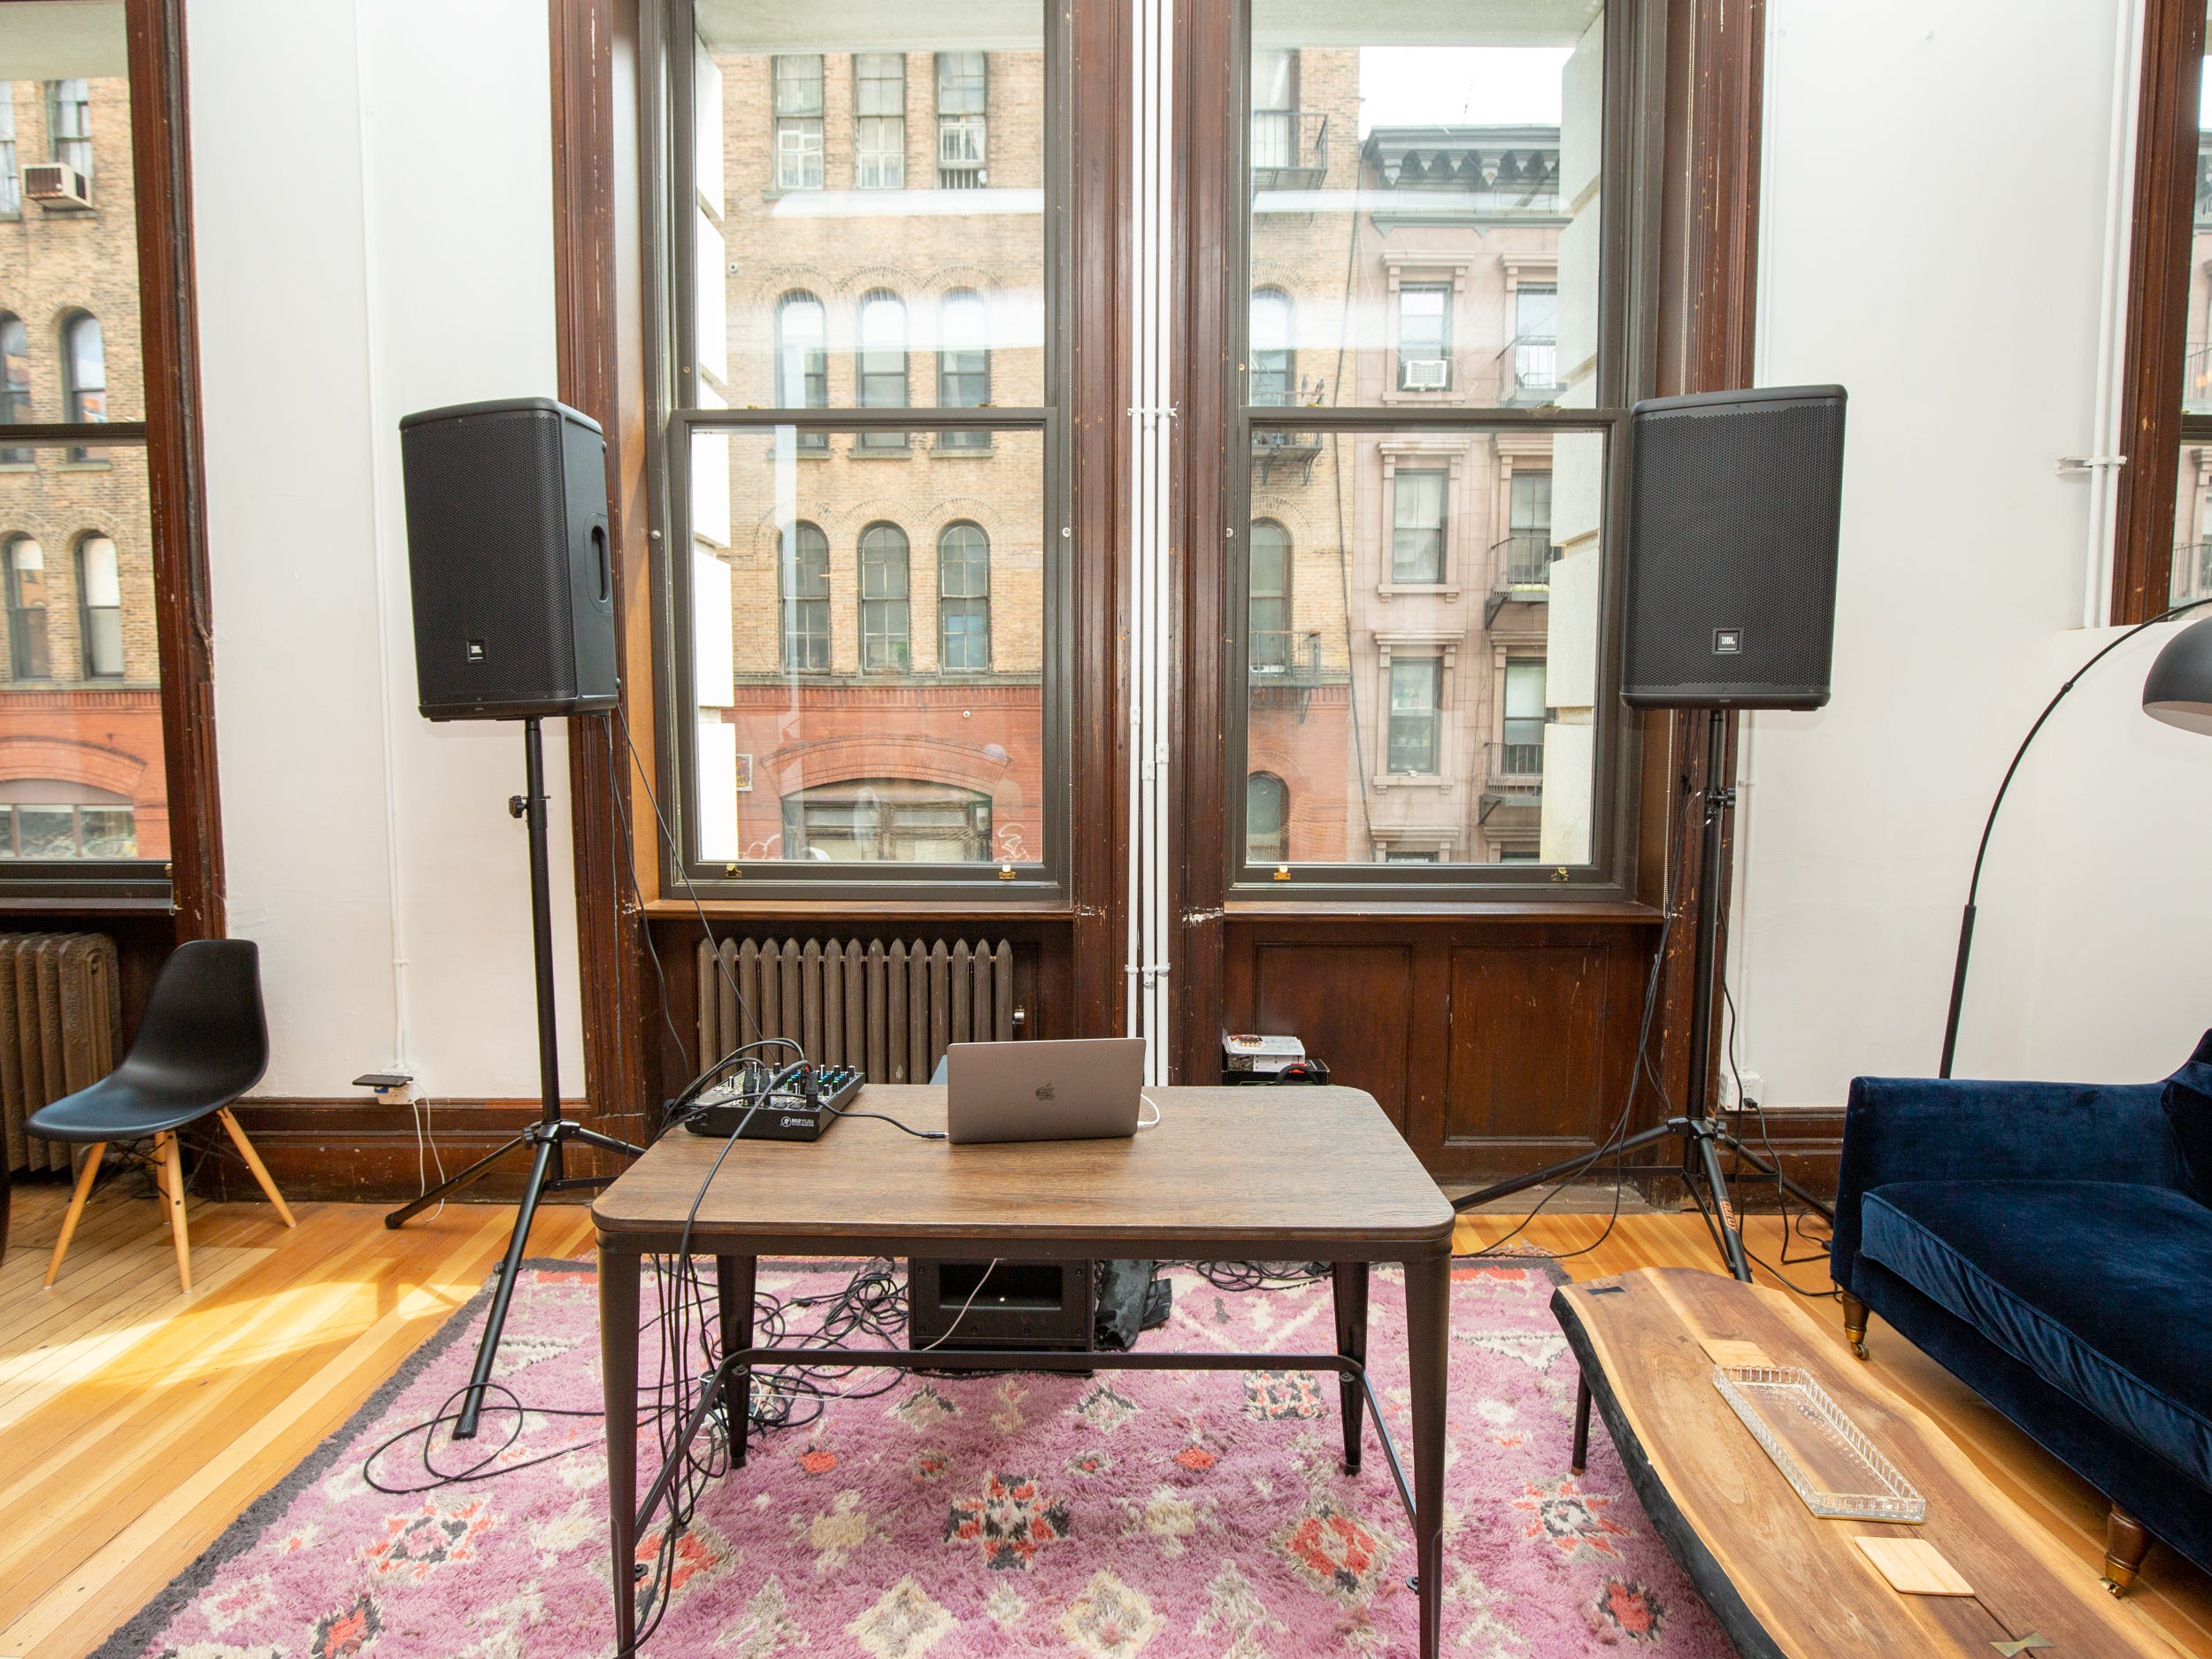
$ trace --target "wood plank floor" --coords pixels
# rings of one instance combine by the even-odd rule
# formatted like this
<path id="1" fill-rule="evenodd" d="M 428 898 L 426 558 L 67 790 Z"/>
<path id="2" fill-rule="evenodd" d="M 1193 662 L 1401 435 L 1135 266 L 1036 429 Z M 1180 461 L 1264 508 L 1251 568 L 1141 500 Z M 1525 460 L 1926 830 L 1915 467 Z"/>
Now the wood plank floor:
<path id="1" fill-rule="evenodd" d="M 180 1296 L 158 1210 L 122 1186 L 96 1195 L 55 1292 L 39 1286 L 66 1194 L 43 1185 L 18 1187 L 12 1246 L 0 1267 L 0 1659 L 73 1659 L 91 1650 L 349 1415 L 480 1284 L 504 1246 L 508 1210 L 457 1205 L 392 1233 L 376 1207 L 304 1203 L 288 1233 L 263 1204 L 193 1204 L 196 1290 Z M 1871 1362 L 1886 1379 L 1941 1422 L 1972 1458 L 2090 1569 L 2101 1557 L 2102 1507 L 2093 1494 L 1878 1321 Z M 1695 1215 L 1625 1214 L 1601 1242 L 1604 1215 L 1540 1215 L 1516 1241 L 1557 1253 L 1596 1246 L 1564 1263 L 1578 1278 L 1649 1265 L 1715 1265 Z M 2212 1580 L 2157 1549 L 2133 1601 L 2186 1653 L 2212 1659 Z M 587 1211 L 566 1206 L 542 1212 L 532 1241 L 533 1255 L 579 1255 L 591 1243 Z M 1518 1217 L 1463 1221 L 1463 1249 L 1494 1241 Z M 1754 1248 L 1774 1261 L 1780 1234 L 1773 1217 L 1753 1217 Z M 1824 1282 L 1816 1264 L 1788 1270 L 1807 1288 Z"/>

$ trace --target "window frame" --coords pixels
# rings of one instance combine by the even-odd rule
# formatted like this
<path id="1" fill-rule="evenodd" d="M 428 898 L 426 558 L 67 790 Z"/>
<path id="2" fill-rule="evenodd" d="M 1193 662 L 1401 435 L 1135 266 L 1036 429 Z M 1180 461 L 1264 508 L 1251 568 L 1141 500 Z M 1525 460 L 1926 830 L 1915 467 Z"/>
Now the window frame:
<path id="1" fill-rule="evenodd" d="M 992 547 L 987 531 L 973 518 L 951 518 L 939 528 L 936 538 L 938 672 L 941 675 L 991 672 L 993 668 L 992 614 Z M 948 539 L 958 531 L 972 531 L 981 542 L 981 592 L 952 594 L 947 591 L 949 565 L 946 554 Z M 980 617 L 983 662 L 979 664 L 964 663 L 956 666 L 948 664 L 949 636 L 944 626 L 949 615 L 949 603 L 964 607 L 959 613 L 964 617 Z M 958 565 L 964 572 L 972 568 L 974 560 L 964 549 Z M 964 609 L 979 604 L 979 611 Z"/>
<path id="2" fill-rule="evenodd" d="M 43 544 L 36 534 L 18 531 L 0 538 L 0 608 L 5 611 L 8 645 L 7 683 L 42 685 L 52 681 L 50 620 L 51 608 L 42 593 L 41 603 L 33 607 L 21 603 L 21 577 L 18 549 L 27 543 L 41 550 L 40 572 L 42 589 L 46 572 Z M 28 625 L 21 619 L 33 610 L 38 613 L 40 653 L 45 657 L 46 672 L 42 674 L 25 674 L 21 670 L 22 644 Z"/>
<path id="3" fill-rule="evenodd" d="M 778 561 L 779 648 L 780 672 L 792 676 L 831 673 L 833 663 L 833 622 L 829 582 L 830 548 L 826 534 L 818 523 L 809 519 L 795 519 L 788 528 L 788 548 L 780 536 Z M 810 531 L 819 541 L 819 573 L 822 588 L 819 594 L 799 591 L 800 578 L 806 574 L 804 537 Z M 795 629 L 792 623 L 798 613 L 792 607 L 820 605 L 820 628 Z M 795 662 L 793 643 L 800 640 L 821 643 L 820 664 Z"/>
<path id="4" fill-rule="evenodd" d="M 695 269 L 694 80 L 689 43 L 698 38 L 691 0 L 641 7 L 645 61 L 658 66 L 646 77 L 646 130 L 659 140 L 643 147 L 648 484 L 655 523 L 668 529 L 652 535 L 654 697 L 662 803 L 678 849 L 658 843 L 661 891 L 712 901 L 949 903 L 1000 910 L 1058 910 L 1070 902 L 1075 866 L 1071 832 L 1076 741 L 1071 720 L 1078 663 L 1070 624 L 1078 574 L 1071 545 L 1078 513 L 1066 433 L 1079 390 L 1070 356 L 1074 328 L 1068 252 L 1076 219 L 1071 189 L 1071 127 L 1077 96 L 1072 27 L 1062 7 L 1041 7 L 1048 106 L 1041 135 L 1045 203 L 1040 229 L 1048 319 L 1043 342 L 1045 403 L 963 411 L 931 408 L 718 409 L 687 405 L 679 388 L 696 381 L 694 296 L 686 285 Z M 769 437 L 779 426 L 826 432 L 1038 434 L 1041 454 L 1039 531 L 1044 549 L 1041 652 L 1043 855 L 1023 863 L 833 864 L 789 859 L 702 860 L 690 787 L 696 772 L 695 733 L 680 699 L 694 681 L 690 621 L 691 446 L 695 433 Z"/>
<path id="5" fill-rule="evenodd" d="M 124 0 L 130 100 L 129 128 L 138 303 L 137 349 L 143 365 L 144 419 L 106 421 L 96 434 L 100 450 L 138 449 L 146 460 L 165 806 L 172 841 L 168 859 L 13 861 L 0 874 L 0 908 L 34 916 L 68 917 L 131 912 L 168 916 L 178 940 L 223 936 L 227 918 L 211 661 L 212 615 L 207 557 L 198 383 L 196 283 L 189 204 L 191 171 L 183 0 Z M 79 447 L 86 428 L 64 421 L 0 424 L 0 448 Z"/>
<path id="6" fill-rule="evenodd" d="M 1598 401 L 1593 409 L 1469 404 L 1455 367 L 1448 393 L 1399 392 L 1396 295 L 1388 309 L 1389 373 L 1380 403 L 1276 410 L 1249 405 L 1237 365 L 1248 360 L 1249 296 L 1257 280 L 1251 257 L 1248 80 L 1252 50 L 1250 0 L 1231 0 L 1228 146 L 1207 188 L 1217 190 L 1224 248 L 1217 307 L 1224 365 L 1220 397 L 1228 424 L 1219 529 L 1224 683 L 1219 856 L 1225 865 L 1225 901 L 1233 914 L 1303 905 L 1355 903 L 1369 913 L 1425 910 L 1439 902 L 1583 902 L 1594 904 L 1637 901 L 1641 726 L 1618 700 L 1628 495 L 1626 465 L 1629 406 L 1659 385 L 1659 331 L 1665 303 L 1660 267 L 1665 150 L 1665 0 L 1606 0 L 1598 314 Z M 1254 434 L 1294 430 L 1348 440 L 1456 433 L 1471 441 L 1494 432 L 1599 433 L 1607 445 L 1602 505 L 1589 862 L 1570 866 L 1517 864 L 1394 864 L 1361 862 L 1257 866 L 1247 862 L 1242 780 L 1254 764 L 1248 744 L 1247 550 L 1238 544 L 1250 521 Z M 1396 261 L 1401 274 L 1448 288 L 1447 313 L 1455 305 L 1457 253 L 1416 250 Z M 1350 718 L 1355 730 L 1386 738 L 1388 710 L 1370 710 L 1356 669 Z M 1448 518 L 1446 587 L 1465 584 L 1450 549 Z M 1447 661 L 1441 700 L 1449 705 L 1456 671 Z M 1413 656 L 1434 648 L 1409 641 L 1384 654 Z M 1384 774 L 1386 749 L 1366 766 L 1370 782 Z"/>
<path id="7" fill-rule="evenodd" d="M 968 287 L 948 289 L 938 299 L 935 402 L 939 408 L 987 408 L 991 404 L 993 368 L 991 359 L 989 302 L 982 291 Z M 974 434 L 962 432 L 941 433 L 935 446 L 941 452 L 988 454 L 992 449 L 986 433 L 978 442 Z M 979 344 L 962 344 L 947 348 L 953 331 L 949 325 L 955 311 L 972 309 L 977 316 Z M 948 380 L 980 376 L 982 396 L 972 402 L 950 403 L 945 398 Z M 979 369 L 955 365 L 951 359 L 970 356 L 980 358 Z"/>
<path id="8" fill-rule="evenodd" d="M 127 680 L 126 655 L 121 632 L 122 607 L 119 601 L 121 571 L 120 550 L 111 534 L 97 528 L 82 531 L 74 540 L 73 564 L 79 621 L 79 644 L 82 681 L 90 682 L 107 680 L 120 682 Z M 111 606 L 94 606 L 89 600 L 89 556 L 95 543 L 104 543 L 114 567 L 114 577 L 119 591 L 119 603 Z M 111 672 L 96 669 L 94 659 L 95 641 L 93 621 L 96 611 L 112 611 L 116 617 L 115 665 Z"/>
<path id="9" fill-rule="evenodd" d="M 906 189 L 909 135 L 907 109 L 908 86 L 905 53 L 876 51 L 850 53 L 853 104 L 852 187 L 856 191 L 901 190 Z M 887 78 L 878 74 L 863 77 L 862 59 L 895 59 L 899 68 L 896 79 L 898 109 L 895 114 L 862 109 L 863 86 L 881 84 Z M 895 123 L 898 140 L 895 149 L 864 146 L 864 136 L 874 131 L 863 123 Z M 863 170 L 872 164 L 878 168 L 877 176 L 871 181 Z M 898 176 L 892 181 L 887 163 L 895 160 Z"/>

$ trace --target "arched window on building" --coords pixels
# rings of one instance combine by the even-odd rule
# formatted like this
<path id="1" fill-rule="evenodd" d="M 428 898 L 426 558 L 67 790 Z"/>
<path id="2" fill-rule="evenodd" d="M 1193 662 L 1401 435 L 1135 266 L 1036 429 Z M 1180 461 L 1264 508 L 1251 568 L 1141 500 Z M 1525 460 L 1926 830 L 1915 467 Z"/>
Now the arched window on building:
<path id="1" fill-rule="evenodd" d="M 65 318 L 60 333 L 65 374 L 65 419 L 73 423 L 101 423 L 108 419 L 104 338 L 99 320 L 88 312 L 76 311 Z M 71 447 L 67 455 L 73 462 L 103 458 L 106 451 L 83 447 Z"/>
<path id="2" fill-rule="evenodd" d="M 1249 774 L 1247 780 L 1246 817 L 1247 862 L 1255 864 L 1279 864 L 1288 860 L 1288 792 L 1284 780 L 1271 773 L 1262 772 Z"/>
<path id="3" fill-rule="evenodd" d="M 881 521 L 866 526 L 859 539 L 860 571 L 861 670 L 905 672 L 910 665 L 910 546 L 906 534 L 895 525 Z"/>
<path id="4" fill-rule="evenodd" d="M 1293 403 L 1295 388 L 1292 302 L 1286 294 L 1276 288 L 1261 288 L 1252 294 L 1248 348 L 1249 403 L 1255 406 L 1287 406 Z"/>
<path id="5" fill-rule="evenodd" d="M 134 804 L 128 795 L 67 779 L 16 779 L 0 782 L 0 858 L 39 859 L 128 859 L 137 856 Z"/>
<path id="6" fill-rule="evenodd" d="M 0 545 L 0 575 L 4 575 L 8 613 L 11 675 L 17 680 L 42 680 L 52 678 L 48 639 L 46 585 L 42 544 L 29 535 L 17 534 Z"/>
<path id="7" fill-rule="evenodd" d="M 982 528 L 971 521 L 959 521 L 947 526 L 940 534 L 938 547 L 939 610 L 941 634 L 940 667 L 947 671 L 986 671 L 991 666 L 989 541 Z"/>
<path id="8" fill-rule="evenodd" d="M 823 531 L 812 523 L 802 521 L 787 528 L 781 539 L 779 580 L 781 620 L 783 668 L 787 672 L 826 672 L 830 667 L 828 541 Z"/>
<path id="9" fill-rule="evenodd" d="M 810 292 L 796 290 L 781 296 L 775 313 L 778 403 L 785 408 L 826 408 L 828 402 L 826 310 L 820 299 Z M 827 448 L 827 434 L 802 427 L 795 437 L 798 449 L 818 451 Z"/>
<path id="10" fill-rule="evenodd" d="M 32 422 L 28 332 L 19 316 L 0 312 L 0 423 L 19 425 Z M 0 449 L 0 465 L 26 465 L 35 462 L 35 452 L 27 448 L 10 447 Z"/>
<path id="11" fill-rule="evenodd" d="M 964 288 L 946 295 L 940 307 L 937 403 L 945 408 L 979 408 L 991 403 L 990 363 L 987 339 L 987 308 L 981 294 Z M 937 448 L 949 450 L 988 449 L 992 435 L 987 431 L 947 431 L 938 434 Z"/>
<path id="12" fill-rule="evenodd" d="M 90 679 L 120 679 L 124 673 L 119 575 L 117 549 L 112 539 L 95 532 L 80 538 L 76 551 L 76 572 L 84 678 Z"/>
<path id="13" fill-rule="evenodd" d="M 858 313 L 857 401 L 861 408 L 903 408 L 909 406 L 907 308 L 897 295 L 879 288 L 864 296 Z M 856 447 L 864 450 L 903 449 L 907 444 L 906 433 L 879 430 L 861 432 Z"/>
<path id="14" fill-rule="evenodd" d="M 991 858 L 992 803 L 987 794 L 923 780 L 877 778 L 828 783 L 799 790 L 782 798 L 784 857 L 820 862 L 977 863 Z"/>
<path id="15" fill-rule="evenodd" d="M 1291 616 L 1291 540 L 1285 527 L 1270 518 L 1254 521 L 1249 538 L 1249 576 L 1248 592 L 1249 669 L 1255 673 L 1279 674 L 1294 665 Z"/>

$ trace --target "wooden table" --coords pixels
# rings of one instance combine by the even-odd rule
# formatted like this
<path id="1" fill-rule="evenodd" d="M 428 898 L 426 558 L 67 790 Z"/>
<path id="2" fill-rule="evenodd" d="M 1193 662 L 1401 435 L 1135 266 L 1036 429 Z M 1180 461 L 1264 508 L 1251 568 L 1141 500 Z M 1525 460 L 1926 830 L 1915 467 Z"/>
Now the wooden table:
<path id="1" fill-rule="evenodd" d="M 1980 1472 L 1932 1422 L 1845 1356 L 1796 1299 L 1783 1292 L 1688 1269 L 1647 1269 L 1558 1289 L 1551 1304 L 1582 1367 L 1574 1466 L 1581 1467 L 1590 1401 L 1594 1396 L 1645 1508 L 1745 1659 L 1838 1655 L 1978 1655 L 2035 1634 L 2044 1638 L 2024 1655 L 2172 1655 L 2174 1649 L 2134 1612 L 2103 1592 L 2092 1568 L 2071 1556 Z M 1927 1521 L 1913 1526 L 1814 1517 L 1716 1389 L 1706 1340 L 1752 1341 L 1777 1365 L 1807 1370 L 1927 1500 Z M 1855 1535 L 1925 1538 L 1973 1588 L 1971 1597 L 1902 1594 L 1891 1587 L 1853 1540 Z"/>
<path id="2" fill-rule="evenodd" d="M 1329 1370 L 1340 1375 L 1347 1471 L 1358 1473 L 1361 1404 L 1369 1409 L 1414 1525 L 1422 1659 L 1440 1654 L 1449 1265 L 1454 1211 L 1372 1098 L 1348 1087 L 1148 1089 L 1161 1120 L 1133 1139 L 967 1146 L 911 1139 L 889 1125 L 861 1119 L 837 1124 L 816 1143 L 726 1141 L 667 1133 L 600 1196 L 593 1208 L 597 1234 L 618 1659 L 634 1646 L 634 1543 L 659 1502 L 658 1482 L 639 1511 L 635 1471 L 641 1256 L 681 1248 L 690 1212 L 689 1248 L 716 1256 L 723 1346 L 716 1380 L 732 1392 L 735 1420 L 743 1423 L 750 1369 L 787 1357 L 752 1341 L 753 1286 L 758 1256 L 880 1256 L 946 1258 L 1322 1260 L 1334 1263 L 1337 1352 L 1320 1356 L 1161 1352 L 1025 1354 L 807 1349 L 810 1363 L 916 1364 L 950 1369 L 1097 1370 L 1142 1369 Z M 1414 1474 L 1409 1489 L 1364 1373 L 1368 1263 L 1402 1262 L 1407 1290 Z M 927 1131 L 945 1125 L 942 1087 L 870 1085 L 853 1105 Z M 700 1186 L 726 1147 L 728 1155 L 702 1197 Z M 695 1433 L 709 1406 L 703 1402 L 687 1430 Z"/>

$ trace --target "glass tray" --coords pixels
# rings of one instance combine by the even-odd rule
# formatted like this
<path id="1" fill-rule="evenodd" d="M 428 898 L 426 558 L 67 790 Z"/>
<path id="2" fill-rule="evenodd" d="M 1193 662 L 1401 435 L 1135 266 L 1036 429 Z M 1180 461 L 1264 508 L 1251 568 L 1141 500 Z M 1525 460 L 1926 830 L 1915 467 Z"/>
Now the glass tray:
<path id="1" fill-rule="evenodd" d="M 1926 1502 L 1806 1371 L 1791 1368 L 1728 1366 L 1714 1369 L 1714 1384 L 1812 1512 L 1818 1516 L 1916 1524 L 1925 1521 Z"/>

